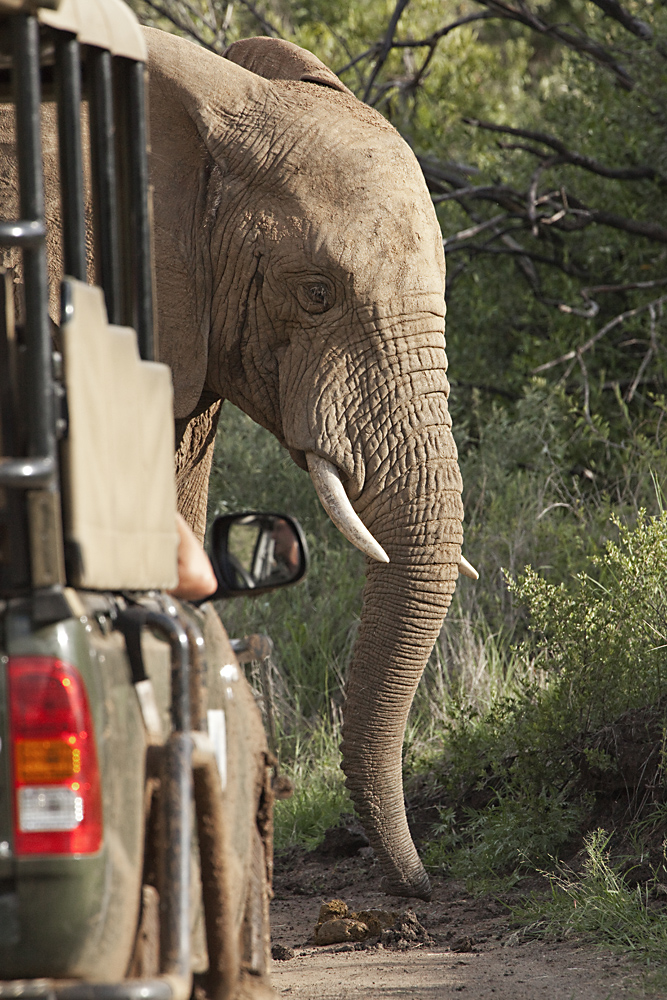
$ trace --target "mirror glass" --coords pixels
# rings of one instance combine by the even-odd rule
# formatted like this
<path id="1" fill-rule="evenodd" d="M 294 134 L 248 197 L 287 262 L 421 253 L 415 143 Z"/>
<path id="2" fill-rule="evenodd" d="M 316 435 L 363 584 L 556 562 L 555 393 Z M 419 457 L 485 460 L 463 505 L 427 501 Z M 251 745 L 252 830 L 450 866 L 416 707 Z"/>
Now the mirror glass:
<path id="1" fill-rule="evenodd" d="M 307 566 L 307 552 L 303 532 L 295 520 L 285 515 L 250 512 L 244 514 L 228 515 L 216 519 L 213 526 L 211 559 L 221 587 L 215 597 L 228 596 L 247 591 L 261 592 L 297 582 L 305 573 Z"/>

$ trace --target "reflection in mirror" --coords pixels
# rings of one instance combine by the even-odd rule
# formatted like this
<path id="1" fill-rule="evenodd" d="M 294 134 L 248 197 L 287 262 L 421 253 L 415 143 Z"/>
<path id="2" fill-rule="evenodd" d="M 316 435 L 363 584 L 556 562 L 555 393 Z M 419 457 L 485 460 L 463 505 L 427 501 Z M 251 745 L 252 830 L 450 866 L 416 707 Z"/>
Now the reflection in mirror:
<path id="1" fill-rule="evenodd" d="M 296 582 L 304 576 L 307 566 L 307 551 L 305 539 L 297 521 L 285 515 L 249 512 L 217 518 L 213 525 L 211 558 L 220 584 L 216 597 L 229 596 L 250 591 L 261 592 Z"/>

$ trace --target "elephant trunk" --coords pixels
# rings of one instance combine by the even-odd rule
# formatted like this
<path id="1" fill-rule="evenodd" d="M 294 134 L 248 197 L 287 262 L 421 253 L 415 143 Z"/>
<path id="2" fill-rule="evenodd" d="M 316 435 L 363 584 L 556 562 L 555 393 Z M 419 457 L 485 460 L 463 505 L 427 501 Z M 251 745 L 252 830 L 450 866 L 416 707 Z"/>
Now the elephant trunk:
<path id="1" fill-rule="evenodd" d="M 368 560 L 360 629 L 352 655 L 347 684 L 342 747 L 343 765 L 350 794 L 385 874 L 383 886 L 388 893 L 430 899 L 430 883 L 411 839 L 405 812 L 402 781 L 402 748 L 406 723 L 414 694 L 450 603 L 459 571 L 462 512 L 459 475 L 451 433 L 446 429 L 432 462 L 408 473 L 398 491 L 381 501 L 379 514 L 374 518 L 368 509 L 362 518 L 392 560 L 387 566 Z"/>

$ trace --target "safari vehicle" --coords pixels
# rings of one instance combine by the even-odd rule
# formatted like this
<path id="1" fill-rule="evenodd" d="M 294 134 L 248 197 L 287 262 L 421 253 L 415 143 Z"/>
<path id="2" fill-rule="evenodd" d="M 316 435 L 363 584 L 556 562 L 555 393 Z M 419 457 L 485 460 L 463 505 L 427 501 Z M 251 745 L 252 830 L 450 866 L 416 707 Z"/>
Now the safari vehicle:
<path id="1" fill-rule="evenodd" d="M 144 44 L 134 17 L 121 0 L 61 0 L 39 8 L 27 0 L 0 0 L 0 101 L 11 110 L 18 175 L 18 215 L 0 222 L 0 247 L 17 271 L 3 270 L 0 284 L 0 997 L 55 997 L 72 1000 L 188 1000 L 195 980 L 210 998 L 271 994 L 266 984 L 272 800 L 267 745 L 255 700 L 211 603 L 195 608 L 168 595 L 178 581 L 170 371 L 155 360 L 146 135 Z M 299 528 L 285 516 L 247 513 L 226 518 L 215 527 L 213 560 L 223 596 L 292 583 L 305 571 L 305 550 Z M 44 216 L 41 116 L 44 101 L 57 116 L 62 231 L 54 234 Z M 46 248 L 61 240 L 64 268 L 60 324 L 50 321 Z M 92 180 L 92 246 L 88 248 L 84 176 Z"/>

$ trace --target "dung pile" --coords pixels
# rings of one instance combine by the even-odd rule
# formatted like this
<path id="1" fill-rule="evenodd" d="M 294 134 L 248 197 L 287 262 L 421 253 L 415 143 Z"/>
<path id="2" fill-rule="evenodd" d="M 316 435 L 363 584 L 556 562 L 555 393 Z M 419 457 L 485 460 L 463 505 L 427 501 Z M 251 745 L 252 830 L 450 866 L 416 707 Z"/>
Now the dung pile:
<path id="1" fill-rule="evenodd" d="M 400 913 L 379 909 L 351 911 L 343 900 L 335 899 L 321 906 L 318 920 L 313 937 L 313 942 L 318 945 L 346 944 L 350 947 L 380 946 L 396 950 L 405 950 L 432 942 L 431 938 L 412 910 L 407 910 Z"/>

